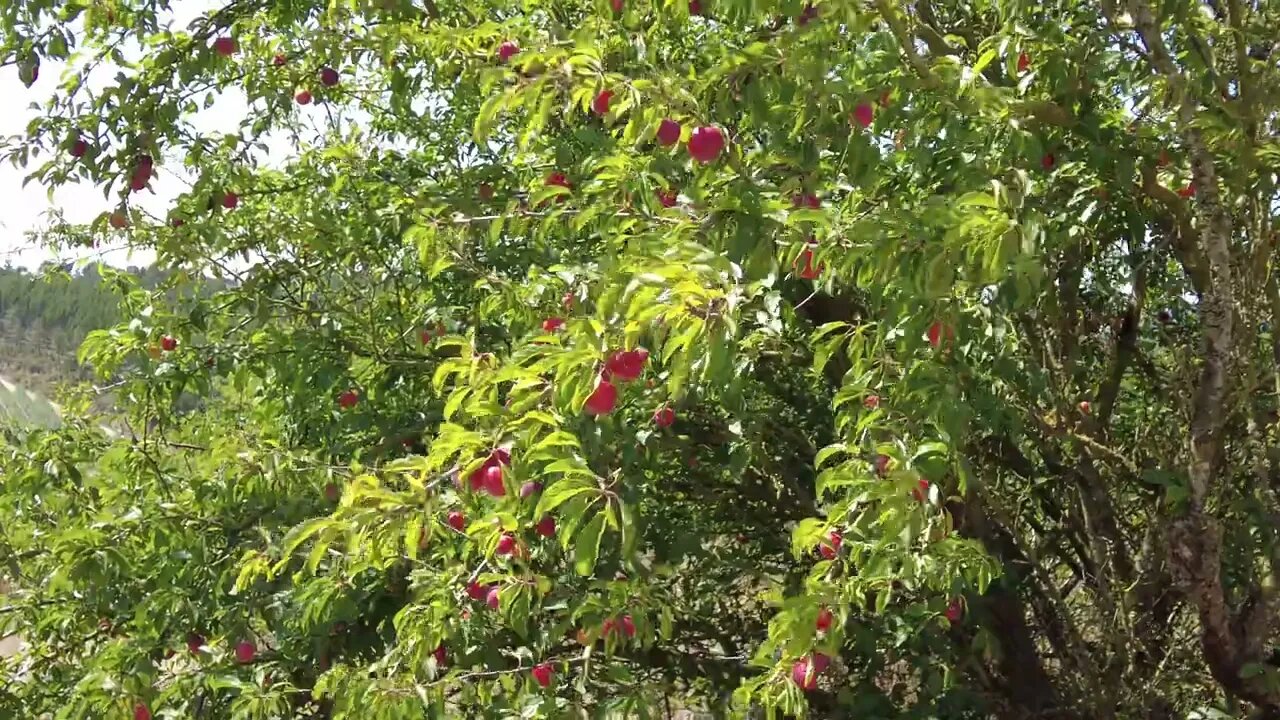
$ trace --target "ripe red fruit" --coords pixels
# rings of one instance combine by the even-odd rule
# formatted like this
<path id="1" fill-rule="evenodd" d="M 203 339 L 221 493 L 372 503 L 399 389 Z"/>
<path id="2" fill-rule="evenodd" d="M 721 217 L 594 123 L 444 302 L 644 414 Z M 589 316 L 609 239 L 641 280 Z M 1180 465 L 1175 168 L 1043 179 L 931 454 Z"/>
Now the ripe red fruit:
<path id="1" fill-rule="evenodd" d="M 802 208 L 817 209 L 821 207 L 821 202 L 817 195 L 802 193 L 793 196 L 792 199 L 793 208 Z"/>
<path id="2" fill-rule="evenodd" d="M 173 217 L 170 222 L 171 226 L 176 229 L 181 227 L 186 223 L 183 219 L 179 217 Z"/>
<path id="3" fill-rule="evenodd" d="M 560 172 L 552 172 L 547 176 L 545 181 L 547 185 L 558 186 L 567 188 L 571 188 L 572 186 L 565 175 Z"/>
<path id="4" fill-rule="evenodd" d="M 863 403 L 865 408 L 870 409 L 875 409 L 879 407 L 880 399 L 878 395 L 874 394 L 870 394 L 865 398 Z"/>
<path id="5" fill-rule="evenodd" d="M 443 666 L 447 657 L 447 653 L 444 646 L 440 645 L 432 653 L 438 667 L 439 666 Z"/>
<path id="6" fill-rule="evenodd" d="M 496 463 L 490 463 L 483 468 L 481 474 L 481 486 L 486 492 L 495 497 L 503 497 L 506 493 L 505 485 L 503 477 L 504 473 L 501 465 Z"/>
<path id="7" fill-rule="evenodd" d="M 487 593 L 485 598 L 486 604 L 490 609 L 497 610 L 500 606 L 500 588 L 495 585 L 487 590 Z"/>
<path id="8" fill-rule="evenodd" d="M 465 529 L 465 517 L 463 513 L 459 511 L 450 511 L 447 516 L 447 524 L 456 531 L 461 532 Z"/>
<path id="9" fill-rule="evenodd" d="M 944 617 L 953 625 L 958 623 L 962 619 L 964 610 L 962 601 L 959 597 L 951 599 L 944 613 Z"/>
<path id="10" fill-rule="evenodd" d="M 137 703 L 134 708 L 133 715 L 134 720 L 151 720 L 152 716 L 151 712 L 148 707 L 148 706 L 142 703 Z"/>
<path id="11" fill-rule="evenodd" d="M 825 559 L 834 559 L 840 550 L 842 543 L 842 534 L 837 531 L 833 530 L 828 534 L 828 538 L 822 542 L 819 548 L 821 556 Z"/>
<path id="12" fill-rule="evenodd" d="M 175 351 L 179 343 L 175 338 L 166 335 L 161 338 L 161 347 L 163 351 L 170 352 Z"/>
<path id="13" fill-rule="evenodd" d="M 688 11 L 691 16 L 698 16 L 702 15 L 702 8 L 699 0 L 688 0 Z"/>
<path id="14" fill-rule="evenodd" d="M 472 580 L 467 585 L 465 591 L 469 598 L 476 600 L 485 599 L 490 589 L 476 581 Z"/>
<path id="15" fill-rule="evenodd" d="M 516 538 L 511 533 L 504 533 L 499 539 L 495 548 L 495 554 L 502 556 L 509 555 L 513 553 L 516 547 Z"/>
<path id="16" fill-rule="evenodd" d="M 584 411 L 589 414 L 598 416 L 607 415 L 615 409 L 618 395 L 616 387 L 609 381 L 601 378 L 593 392 L 587 399 L 584 405 Z"/>
<path id="17" fill-rule="evenodd" d="M 643 373 L 648 357 L 648 351 L 643 348 L 638 348 L 630 351 L 616 351 L 606 358 L 603 375 L 610 380 L 617 380 L 623 382 L 628 382 L 636 379 Z"/>
<path id="18" fill-rule="evenodd" d="M 821 632 L 828 632 L 833 622 L 833 614 L 827 607 L 822 607 L 819 611 L 816 620 L 816 629 Z"/>
<path id="19" fill-rule="evenodd" d="M 1017 69 L 1018 73 L 1024 73 L 1030 68 L 1031 62 L 1029 54 L 1026 52 L 1021 52 L 1018 57 L 1017 62 Z"/>
<path id="20" fill-rule="evenodd" d="M 928 496 L 930 485 L 929 481 L 923 478 L 919 478 L 917 483 L 917 487 L 912 490 L 913 497 L 919 502 L 925 502 Z"/>
<path id="21" fill-rule="evenodd" d="M 555 535 L 557 527 L 555 518 L 550 515 L 546 515 L 535 525 L 535 531 L 539 536 L 546 537 L 551 537 Z"/>
<path id="22" fill-rule="evenodd" d="M 855 108 L 853 114 L 854 120 L 860 127 L 864 129 L 868 127 L 872 124 L 874 112 L 872 105 L 868 103 L 860 103 Z"/>
<path id="23" fill-rule="evenodd" d="M 72 157 L 79 158 L 83 157 L 87 153 L 88 145 L 86 141 L 79 139 L 77 139 L 73 144 L 69 152 Z"/>
<path id="24" fill-rule="evenodd" d="M 928 341 L 932 347 L 936 348 L 940 347 L 944 340 L 951 340 L 954 336 L 954 332 L 949 326 L 945 326 L 941 321 L 935 321 L 929 328 L 927 333 Z"/>
<path id="25" fill-rule="evenodd" d="M 797 21 L 798 25 L 803 26 L 807 25 L 812 20 L 818 16 L 818 10 L 813 4 L 809 4 L 804 7 L 800 16 L 798 16 Z"/>
<path id="26" fill-rule="evenodd" d="M 655 412 L 653 418 L 654 424 L 660 428 L 666 428 L 672 425 L 676 418 L 674 410 L 668 406 L 664 406 Z"/>
<path id="27" fill-rule="evenodd" d="M 555 332 L 563 326 L 564 320 L 558 317 L 551 317 L 543 320 L 542 327 L 543 331 L 550 333 Z"/>
<path id="28" fill-rule="evenodd" d="M 703 126 L 693 130 L 688 143 L 688 150 L 691 157 L 699 163 L 708 163 L 716 159 L 724 149 L 726 143 L 723 132 L 716 126 Z"/>
<path id="29" fill-rule="evenodd" d="M 599 92 L 592 101 L 592 110 L 598 115 L 606 115 L 609 111 L 612 98 L 614 94 L 611 90 L 606 89 Z"/>
<path id="30" fill-rule="evenodd" d="M 1186 199 L 1193 197 L 1196 193 L 1194 185 L 1189 183 L 1177 191 L 1177 193 L 1181 198 Z"/>
<path id="31" fill-rule="evenodd" d="M 309 105 L 312 101 L 312 96 L 310 92 L 306 90 L 299 90 L 295 96 L 295 101 L 300 105 Z"/>
<path id="32" fill-rule="evenodd" d="M 660 144 L 664 146 L 669 146 L 674 144 L 679 141 L 681 134 L 681 126 L 675 121 L 669 118 L 661 120 L 657 133 L 657 139 Z"/>
<path id="33" fill-rule="evenodd" d="M 1079 409 L 1082 414 L 1089 414 L 1091 409 L 1091 405 L 1088 400 L 1084 400 L 1079 403 Z"/>
<path id="34" fill-rule="evenodd" d="M 198 654 L 206 642 L 205 638 L 198 633 L 188 633 L 186 640 L 186 646 L 191 654 Z"/>
<path id="35" fill-rule="evenodd" d="M 829 658 L 821 653 L 814 653 L 811 657 L 803 658 L 796 661 L 792 668 L 791 679 L 797 686 L 806 691 L 816 689 L 817 685 L 817 676 L 828 668 Z"/>
<path id="36" fill-rule="evenodd" d="M 231 191 L 227 191 L 223 194 L 221 203 L 225 209 L 235 209 L 238 205 L 239 198 L 237 194 Z"/>
<path id="37" fill-rule="evenodd" d="M 801 252 L 793 264 L 793 267 L 797 268 L 797 273 L 800 278 L 807 280 L 814 280 L 820 277 L 821 273 L 825 268 L 825 264 L 820 263 L 815 266 L 814 262 L 817 243 L 811 240 Z"/>
<path id="38" fill-rule="evenodd" d="M 542 485 L 535 481 L 529 481 L 522 484 L 519 492 L 521 499 L 526 499 L 536 494 L 542 490 Z"/>
<path id="39" fill-rule="evenodd" d="M 611 7 L 614 13 L 622 13 L 624 5 L 624 0 L 610 0 Z"/>
<path id="40" fill-rule="evenodd" d="M 109 217 L 109 223 L 112 228 L 117 229 L 125 229 L 128 225 L 128 219 L 125 213 L 121 211 L 114 211 Z"/>
<path id="41" fill-rule="evenodd" d="M 253 642 L 246 640 L 242 640 L 235 646 L 235 658 L 238 663 L 245 664 L 252 662 L 256 656 L 256 648 Z"/>
<path id="42" fill-rule="evenodd" d="M 341 493 L 340 489 L 337 484 L 330 482 L 325 485 L 323 491 L 325 499 L 331 503 L 336 502 L 339 500 Z"/>
<path id="43" fill-rule="evenodd" d="M 1056 165 L 1056 159 L 1053 153 L 1047 153 L 1042 156 L 1041 161 L 1042 168 L 1045 170 L 1050 170 Z"/>
<path id="44" fill-rule="evenodd" d="M 879 454 L 875 459 L 873 464 L 876 474 L 882 477 L 887 474 L 891 458 L 887 455 Z"/>
<path id="45" fill-rule="evenodd" d="M 633 619 L 630 615 L 625 615 L 618 621 L 624 635 L 629 638 L 635 636 L 636 632 L 636 628 Z"/>
<path id="46" fill-rule="evenodd" d="M 532 668 L 531 673 L 534 679 L 540 687 L 544 688 L 548 687 L 551 683 L 553 675 L 553 670 L 551 664 L 543 663 Z M 615 0 L 617 3 L 621 0 Z"/>
<path id="47" fill-rule="evenodd" d="M 669 208 L 673 207 L 677 204 L 678 194 L 674 189 L 657 189 L 656 191 L 657 197 L 661 205 L 665 208 Z"/>
<path id="48" fill-rule="evenodd" d="M 320 83 L 327 87 L 332 87 L 338 84 L 339 80 L 339 74 L 334 68 L 326 66 L 320 69 L 319 74 Z"/>
<path id="49" fill-rule="evenodd" d="M 238 45 L 235 39 L 230 37 L 219 37 L 214 42 L 214 48 L 217 53 L 224 57 L 228 57 L 236 53 L 238 49 Z"/>
<path id="50" fill-rule="evenodd" d="M 282 53 L 276 53 L 273 58 L 273 66 L 278 67 L 284 66 L 287 62 L 286 56 Z"/>
<path id="51" fill-rule="evenodd" d="M 504 63 L 520 52 L 518 45 L 512 41 L 504 41 L 499 47 L 497 53 L 500 62 Z"/>
<path id="52" fill-rule="evenodd" d="M 353 390 L 344 390 L 339 396 L 338 401 L 340 408 L 344 410 L 353 408 L 359 403 L 359 395 Z"/>

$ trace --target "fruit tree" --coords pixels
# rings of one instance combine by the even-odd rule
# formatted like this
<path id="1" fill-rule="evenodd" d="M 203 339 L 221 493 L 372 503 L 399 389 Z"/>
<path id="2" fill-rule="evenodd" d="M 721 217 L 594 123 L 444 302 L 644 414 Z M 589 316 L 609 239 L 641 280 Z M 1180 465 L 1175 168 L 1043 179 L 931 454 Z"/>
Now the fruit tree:
<path id="1" fill-rule="evenodd" d="M 1280 281 L 1276 273 L 1280 6 L 1269 1 L 755 0 L 222 0 L 179 26 L 166 2 L 25 0 L 0 6 L 0 64 L 52 98 L 2 153 L 40 185 L 95 184 L 105 197 L 96 221 L 48 228 L 53 246 L 117 242 L 154 252 L 167 280 L 153 291 L 112 275 L 128 319 L 87 337 L 79 354 L 117 401 L 115 414 L 93 415 L 88 389 L 67 390 L 63 428 L 8 432 L 0 459 L 0 555 L 8 594 L 0 618 L 25 640 L 0 689 L 3 717 L 394 718 L 674 717 L 687 710 L 723 717 L 1152 719 L 1280 716 L 1280 598 L 1280 335 Z M 199 121 L 206 105 L 231 95 L 245 100 L 243 122 L 216 132 Z M 188 179 L 171 205 L 156 211 L 154 190 Z"/>

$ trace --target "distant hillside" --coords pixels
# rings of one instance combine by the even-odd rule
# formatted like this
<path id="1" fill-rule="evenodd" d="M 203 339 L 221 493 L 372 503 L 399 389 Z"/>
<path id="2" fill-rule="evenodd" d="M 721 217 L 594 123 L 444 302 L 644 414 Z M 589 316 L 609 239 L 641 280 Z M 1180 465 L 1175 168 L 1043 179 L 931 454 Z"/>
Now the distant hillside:
<path id="1" fill-rule="evenodd" d="M 3 377 L 0 377 L 0 425 L 10 425 L 20 427 L 43 427 L 50 428 L 57 427 L 61 421 L 57 407 L 46 398 L 30 390 L 19 386 Z"/>

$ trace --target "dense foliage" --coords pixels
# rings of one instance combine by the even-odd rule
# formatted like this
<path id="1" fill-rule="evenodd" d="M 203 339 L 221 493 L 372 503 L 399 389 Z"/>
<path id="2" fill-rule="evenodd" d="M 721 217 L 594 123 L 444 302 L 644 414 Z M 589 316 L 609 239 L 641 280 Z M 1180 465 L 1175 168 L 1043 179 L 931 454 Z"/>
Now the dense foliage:
<path id="1" fill-rule="evenodd" d="M 125 322 L 87 337 L 79 357 L 117 388 L 129 434 L 112 441 L 82 403 L 60 429 L 12 438 L 1 459 L 0 517 L 11 600 L 3 616 L 28 642 L 0 692 L 0 711 L 30 717 L 671 717 L 676 710 L 869 718 L 1069 718 L 1280 717 L 1280 673 L 1267 661 L 1277 632 L 1278 392 L 1280 285 L 1274 273 L 1278 7 L 1269 2 L 837 0 L 529 0 L 230 1 L 185 28 L 168 27 L 162 2 L 32 0 L 0 6 L 0 56 L 29 83 L 60 83 L 59 92 L 6 155 L 46 186 L 86 179 L 112 199 L 91 227 L 58 227 L 51 243 L 121 240 L 156 251 L 164 282 L 120 294 Z M 193 123 L 205 99 L 233 89 L 247 96 L 251 113 L 235 135 L 202 134 Z M 195 181 L 163 218 L 143 213 L 134 199 L 178 166 Z M 120 66 L 114 80 L 90 93 L 85 75 L 102 62 Z M 40 59 L 70 57 L 63 78 L 40 76 Z M 234 282 L 201 292 L 206 277 Z"/>

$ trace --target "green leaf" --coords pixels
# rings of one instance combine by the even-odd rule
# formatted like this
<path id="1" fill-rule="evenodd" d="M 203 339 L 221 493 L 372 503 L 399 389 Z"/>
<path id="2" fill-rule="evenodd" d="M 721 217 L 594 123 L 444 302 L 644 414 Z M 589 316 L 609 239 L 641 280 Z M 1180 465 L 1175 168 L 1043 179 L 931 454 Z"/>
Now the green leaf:
<path id="1" fill-rule="evenodd" d="M 605 522 L 605 511 L 600 511 L 592 518 L 577 536 L 575 545 L 574 562 L 575 571 L 582 576 L 588 576 L 592 574 L 597 560 Z"/>

